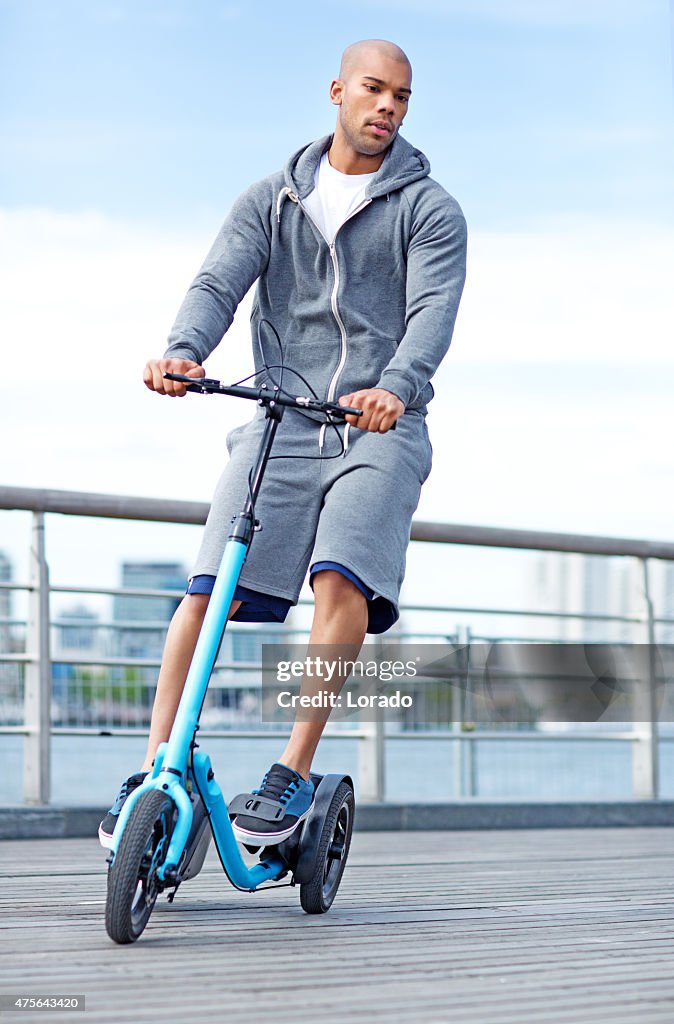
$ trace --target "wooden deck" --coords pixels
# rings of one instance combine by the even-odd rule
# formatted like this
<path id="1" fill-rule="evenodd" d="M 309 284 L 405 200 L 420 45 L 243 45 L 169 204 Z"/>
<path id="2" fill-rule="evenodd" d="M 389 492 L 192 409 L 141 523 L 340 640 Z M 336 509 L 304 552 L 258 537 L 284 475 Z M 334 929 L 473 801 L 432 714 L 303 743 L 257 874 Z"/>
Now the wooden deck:
<path id="1" fill-rule="evenodd" d="M 301 911 L 296 888 L 242 895 L 229 886 L 211 849 L 203 874 L 182 887 L 173 906 L 162 897 L 142 938 L 132 947 L 117 947 L 107 939 L 102 919 L 106 884 L 104 854 L 93 839 L 7 841 L 0 844 L 0 993 L 85 994 L 86 1012 L 0 1012 L 2 1020 L 95 1022 L 224 1021 L 234 1024 L 363 1021 L 494 1024 L 673 1022 L 674 1018 L 674 829 L 652 828 L 512 831 L 356 833 L 341 890 L 329 915 L 310 918 Z"/>

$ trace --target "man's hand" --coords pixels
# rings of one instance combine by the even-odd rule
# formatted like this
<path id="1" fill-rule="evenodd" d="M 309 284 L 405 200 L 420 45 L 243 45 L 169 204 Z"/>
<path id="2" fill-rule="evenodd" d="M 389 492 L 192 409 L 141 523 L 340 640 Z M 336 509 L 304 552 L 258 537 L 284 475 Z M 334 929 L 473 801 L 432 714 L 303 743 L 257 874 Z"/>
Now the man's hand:
<path id="1" fill-rule="evenodd" d="M 185 395 L 187 385 L 178 381 L 167 380 L 162 376 L 167 372 L 185 375 L 194 378 L 205 377 L 205 371 L 202 366 L 190 360 L 179 358 L 151 360 L 146 364 L 143 375 L 144 384 L 152 391 L 173 397 L 181 397 Z"/>
<path id="2" fill-rule="evenodd" d="M 371 388 L 340 396 L 338 400 L 339 404 L 363 410 L 363 416 L 357 417 L 348 414 L 345 418 L 346 422 L 361 429 L 382 433 L 387 432 L 406 410 L 402 401 L 395 395 L 381 388 Z"/>

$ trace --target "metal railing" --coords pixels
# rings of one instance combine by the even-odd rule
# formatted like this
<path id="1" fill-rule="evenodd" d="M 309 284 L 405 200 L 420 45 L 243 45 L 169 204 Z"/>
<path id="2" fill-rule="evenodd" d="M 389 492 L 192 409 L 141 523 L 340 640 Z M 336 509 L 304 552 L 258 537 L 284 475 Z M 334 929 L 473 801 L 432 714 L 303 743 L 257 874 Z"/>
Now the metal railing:
<path id="1" fill-rule="evenodd" d="M 2 581 L 0 590 L 28 592 L 25 651 L 0 653 L 0 663 L 23 665 L 23 722 L 0 725 L 0 733 L 16 733 L 24 736 L 23 799 L 28 804 L 48 804 L 50 787 L 50 736 L 56 734 L 96 734 L 139 735 L 139 728 L 100 722 L 52 724 L 52 672 L 54 662 L 104 667 L 111 673 L 122 667 L 142 670 L 158 668 L 159 658 L 135 658 L 124 655 L 52 657 L 50 599 L 54 592 L 139 598 L 180 597 L 176 591 L 86 586 L 57 586 L 50 583 L 45 547 L 45 516 L 52 514 L 203 525 L 209 508 L 205 503 L 23 488 L 0 487 L 0 509 L 32 512 L 32 528 L 29 578 L 26 582 Z M 649 567 L 652 559 L 674 561 L 674 544 L 648 541 L 533 531 L 502 529 L 414 521 L 411 539 L 416 542 L 635 558 L 641 566 L 643 605 L 640 610 L 623 615 L 523 609 L 448 606 L 433 604 L 405 605 L 404 613 L 449 613 L 622 623 L 639 629 L 643 643 L 655 644 L 657 625 L 674 625 L 674 619 L 657 616 L 651 594 Z M 385 742 L 438 737 L 438 731 L 385 731 L 381 721 L 329 726 L 325 735 L 358 740 L 358 777 L 360 800 L 382 800 L 384 793 Z M 563 734 L 564 739 L 628 740 L 632 746 L 633 797 L 656 800 L 659 790 L 657 723 L 653 718 L 626 731 Z M 475 796 L 474 770 L 476 744 L 483 741 L 536 739 L 548 742 L 561 738 L 553 732 L 470 731 L 456 720 L 444 738 L 454 745 L 459 794 L 466 797 Z M 235 725 L 225 730 L 203 728 L 203 736 L 284 736 L 288 733 L 275 727 Z M 92 624 L 80 621 L 55 623 L 62 626 L 150 631 L 163 628 L 158 622 L 107 622 Z M 452 634 L 414 631 L 415 640 L 424 635 L 458 643 L 481 638 L 469 626 Z M 234 673 L 257 668 L 259 663 L 220 661 L 218 671 Z M 5 629 L 24 621 L 6 616 L 0 623 Z M 286 639 L 291 631 L 284 628 L 279 635 Z M 399 632 L 396 639 L 405 639 L 407 634 Z"/>

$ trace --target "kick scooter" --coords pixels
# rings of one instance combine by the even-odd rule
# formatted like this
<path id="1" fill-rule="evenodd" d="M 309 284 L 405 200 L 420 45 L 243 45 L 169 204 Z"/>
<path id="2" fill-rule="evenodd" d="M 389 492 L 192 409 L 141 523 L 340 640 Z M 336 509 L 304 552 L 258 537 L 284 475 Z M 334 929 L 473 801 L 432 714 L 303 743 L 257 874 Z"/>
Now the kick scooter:
<path id="1" fill-rule="evenodd" d="M 171 903 L 180 884 L 196 876 L 203 866 L 212 833 L 221 864 L 231 883 L 238 889 L 252 892 L 267 882 L 290 876 L 289 885 L 299 885 L 301 907 L 309 914 L 327 913 L 337 893 L 349 851 L 355 807 L 353 782 L 347 774 L 310 775 L 316 789 L 312 811 L 290 837 L 280 844 L 260 849 L 258 862 L 249 867 L 244 860 L 230 824 L 230 813 L 248 810 L 233 803 L 227 806 L 208 757 L 195 741 L 201 710 L 222 639 L 234 592 L 257 525 L 254 509 L 276 433 L 286 407 L 321 414 L 323 422 L 343 421 L 346 414 L 361 415 L 361 411 L 307 397 L 293 397 L 276 385 L 256 388 L 238 385 L 224 386 L 217 380 L 166 373 L 165 377 L 187 383 L 187 390 L 203 394 L 220 394 L 256 400 L 265 410 L 264 432 L 249 479 L 249 493 L 243 510 L 234 518 L 168 742 L 159 745 L 151 773 L 123 804 L 110 846 L 105 926 L 111 939 L 120 944 L 135 942 L 143 932 L 159 894 L 168 889 Z M 274 807 L 264 807 L 263 813 L 274 815 Z"/>

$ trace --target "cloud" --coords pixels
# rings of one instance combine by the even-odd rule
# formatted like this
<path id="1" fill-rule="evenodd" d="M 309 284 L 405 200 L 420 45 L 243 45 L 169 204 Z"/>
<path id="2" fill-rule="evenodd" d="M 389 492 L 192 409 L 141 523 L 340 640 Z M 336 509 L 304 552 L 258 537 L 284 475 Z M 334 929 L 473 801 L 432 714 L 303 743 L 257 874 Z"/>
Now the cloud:
<path id="1" fill-rule="evenodd" d="M 211 404 L 194 396 L 177 402 L 153 395 L 142 386 L 142 367 L 148 358 L 160 356 L 178 307 L 212 240 L 206 237 L 182 237 L 115 221 L 96 213 L 65 215 L 43 210 L 20 210 L 0 213 L 0 229 L 5 241 L 0 266 L 8 298 L 0 311 L 0 331 L 13 361 L 1 384 L 5 417 L 13 426 L 13 444 L 3 446 L 0 468 L 4 481 L 24 485 L 179 496 L 209 498 L 218 470 L 212 468 L 213 449 L 194 439 L 214 436 L 216 450 L 223 451 L 226 430 L 244 417 L 239 402 Z M 209 373 L 233 379 L 246 375 L 251 364 L 246 302 L 223 346 L 209 362 Z"/>
<path id="2" fill-rule="evenodd" d="M 671 288 L 671 268 L 674 263 L 674 229 L 641 224 L 636 221 L 605 221 L 569 218 L 549 222 L 537 232 L 474 232 L 469 238 L 469 270 L 460 316 L 456 348 L 470 360 L 545 361 L 625 363 L 674 364 L 671 340 L 674 317 L 674 294 Z"/>
<path id="3" fill-rule="evenodd" d="M 673 309 L 669 278 L 674 242 L 671 231 L 628 221 L 607 223 L 569 220 L 522 233 L 471 232 L 468 282 L 451 351 L 436 377 L 437 393 L 429 419 L 435 450 L 435 466 L 418 515 L 435 519 L 626 535 L 667 536 L 671 528 L 668 495 L 674 470 L 669 389 L 674 360 L 671 344 Z M 17 485 L 208 500 L 223 465 L 226 432 L 251 414 L 246 403 L 192 396 L 176 401 L 149 394 L 140 381 L 144 361 L 160 353 L 180 302 L 212 239 L 164 232 L 138 224 L 124 224 L 98 214 L 65 215 L 43 210 L 7 210 L 0 214 L 6 298 L 0 310 L 0 329 L 9 357 L 1 385 L 4 421 L 12 433 L 0 452 L 0 480 Z M 207 362 L 209 375 L 231 380 L 243 377 L 252 366 L 247 299 L 223 343 Z"/>

